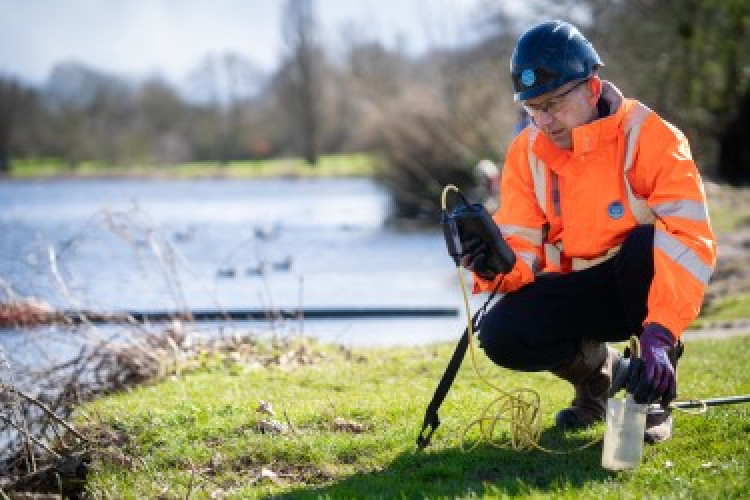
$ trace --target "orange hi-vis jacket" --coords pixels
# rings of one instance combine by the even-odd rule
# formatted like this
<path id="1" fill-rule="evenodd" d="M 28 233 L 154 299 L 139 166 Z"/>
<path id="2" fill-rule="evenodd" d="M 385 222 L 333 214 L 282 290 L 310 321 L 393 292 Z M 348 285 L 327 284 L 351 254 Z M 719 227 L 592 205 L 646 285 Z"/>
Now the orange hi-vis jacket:
<path id="1" fill-rule="evenodd" d="M 498 285 L 501 292 L 512 292 L 533 281 L 536 274 L 542 271 L 569 272 L 588 268 L 614 256 L 629 232 L 640 224 L 653 224 L 655 228 L 653 251 L 654 275 L 648 297 L 648 311 L 644 323 L 657 322 L 678 338 L 699 312 L 705 289 L 716 261 L 716 242 L 709 222 L 705 193 L 699 173 L 693 161 L 687 140 L 680 131 L 639 102 L 624 98 L 612 84 L 604 82 L 602 98 L 609 103 L 610 115 L 573 129 L 573 151 L 560 149 L 532 124 L 516 137 L 509 148 L 502 174 L 500 207 L 493 216 L 503 235 L 517 255 L 516 265 L 510 272 L 491 281 L 474 276 L 474 292 L 490 291 Z"/>

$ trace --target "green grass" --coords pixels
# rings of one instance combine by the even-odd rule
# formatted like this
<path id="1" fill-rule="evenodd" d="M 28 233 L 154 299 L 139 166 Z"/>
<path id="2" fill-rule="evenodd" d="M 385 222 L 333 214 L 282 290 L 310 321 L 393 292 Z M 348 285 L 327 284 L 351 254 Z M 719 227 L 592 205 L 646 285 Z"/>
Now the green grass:
<path id="1" fill-rule="evenodd" d="M 646 446 L 643 463 L 633 472 L 611 473 L 600 467 L 601 444 L 566 455 L 500 449 L 484 444 L 467 453 L 460 448 L 475 441 L 475 432 L 462 441 L 462 430 L 494 397 L 473 372 L 468 356 L 440 412 L 442 423 L 426 452 L 416 452 L 414 442 L 426 405 L 453 349 L 450 345 L 357 351 L 364 361 L 331 348 L 321 348 L 327 355 L 315 364 L 284 369 L 218 365 L 95 401 L 82 408 L 90 416 L 123 435 L 123 451 L 136 459 L 132 462 L 99 456 L 88 475 L 87 487 L 91 497 L 112 498 L 194 497 L 262 497 L 279 495 L 292 498 L 431 497 L 631 498 L 654 497 L 693 498 L 749 498 L 750 487 L 750 404 L 711 408 L 705 415 L 677 414 L 674 439 L 659 446 Z M 718 341 L 689 340 L 680 368 L 680 393 L 683 399 L 750 393 L 750 371 L 746 370 L 750 347 L 750 336 Z M 572 392 L 567 384 L 546 373 L 515 373 L 494 367 L 480 353 L 479 368 L 503 388 L 530 387 L 542 392 L 543 431 L 541 444 L 552 449 L 569 450 L 603 434 L 603 425 L 584 433 L 562 434 L 553 428 L 553 413 L 568 402 Z M 287 415 L 296 432 L 280 435 L 260 433 L 256 426 L 265 416 L 255 411 L 260 401 L 270 402 L 283 423 Z M 334 429 L 337 416 L 364 424 L 366 431 L 359 435 Z M 278 483 L 258 478 L 263 467 L 280 474 Z"/>
<path id="2" fill-rule="evenodd" d="M 717 298 L 707 305 L 702 308 L 699 316 L 693 321 L 689 327 L 691 329 L 715 328 L 727 324 L 731 325 L 738 321 L 744 324 L 744 321 L 750 320 L 750 294 L 736 294 L 734 295 L 721 297 Z"/>
<path id="3" fill-rule="evenodd" d="M 727 321 L 739 319 L 745 319 L 750 318 L 750 294 L 739 294 L 731 296 L 718 298 L 701 311 L 700 320 L 715 321 Z"/>
<path id="4" fill-rule="evenodd" d="M 721 185 L 721 193 L 715 193 L 707 197 L 709 213 L 712 227 L 717 234 L 730 232 L 750 225 L 750 192 L 745 188 L 739 188 L 726 185 Z"/>
<path id="5" fill-rule="evenodd" d="M 234 177 L 247 178 L 285 176 L 294 177 L 331 177 L 372 176 L 378 161 L 377 156 L 367 153 L 322 155 L 317 165 L 309 165 L 300 158 L 285 158 L 250 161 L 236 161 L 222 166 L 209 162 L 197 162 L 168 166 L 135 165 L 131 166 L 114 166 L 91 162 L 85 162 L 73 167 L 63 165 L 53 159 L 42 159 L 13 162 L 10 176 L 17 178 L 39 178 L 73 176 L 90 177 L 165 177 L 188 178 L 219 177 Z"/>

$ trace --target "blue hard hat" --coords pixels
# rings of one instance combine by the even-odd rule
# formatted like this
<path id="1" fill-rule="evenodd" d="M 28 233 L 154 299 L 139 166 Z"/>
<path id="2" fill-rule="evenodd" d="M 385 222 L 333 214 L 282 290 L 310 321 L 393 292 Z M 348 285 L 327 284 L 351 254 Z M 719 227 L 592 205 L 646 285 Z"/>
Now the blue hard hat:
<path id="1" fill-rule="evenodd" d="M 530 28 L 520 36 L 511 57 L 510 66 L 515 101 L 527 100 L 557 88 L 571 81 L 588 78 L 596 68 L 604 65 L 594 48 L 575 26 L 564 21 L 555 20 L 541 23 Z"/>

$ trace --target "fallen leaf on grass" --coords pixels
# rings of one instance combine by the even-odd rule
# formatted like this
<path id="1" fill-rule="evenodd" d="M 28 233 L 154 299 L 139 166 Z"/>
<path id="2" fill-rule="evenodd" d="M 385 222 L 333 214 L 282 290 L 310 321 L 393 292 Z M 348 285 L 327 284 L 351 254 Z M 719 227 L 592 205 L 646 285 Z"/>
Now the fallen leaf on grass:
<path id="1" fill-rule="evenodd" d="M 333 422 L 333 426 L 334 430 L 338 431 L 356 433 L 362 433 L 366 431 L 365 425 L 355 421 L 351 420 L 347 420 L 340 417 L 336 417 Z"/>
<path id="2" fill-rule="evenodd" d="M 256 409 L 256 412 L 272 416 L 275 416 L 275 413 L 272 407 L 270 402 L 261 401 L 259 405 Z"/>
<path id="3" fill-rule="evenodd" d="M 281 480 L 275 472 L 265 467 L 261 468 L 260 476 L 256 479 L 256 483 L 264 481 L 269 481 L 279 486 L 282 482 Z"/>
<path id="4" fill-rule="evenodd" d="M 212 455 L 209 462 L 210 470 L 213 471 L 217 470 L 221 467 L 224 462 L 224 458 L 219 452 L 212 454 Z"/>
<path id="5" fill-rule="evenodd" d="M 134 459 L 125 454 L 117 448 L 112 446 L 107 446 L 109 447 L 97 449 L 94 455 L 103 463 L 113 464 L 121 468 L 129 470 L 134 470 L 138 467 Z"/>
<path id="6" fill-rule="evenodd" d="M 352 350 L 344 346 L 339 346 L 339 351 L 344 357 L 348 361 L 352 361 L 358 363 L 363 363 L 367 362 L 367 358 L 363 355 L 357 354 Z"/>
<path id="7" fill-rule="evenodd" d="M 321 352 L 312 350 L 304 344 L 295 349 L 286 350 L 286 351 L 268 358 L 266 365 L 276 365 L 282 369 L 289 369 L 300 366 L 311 365 L 325 358 L 325 354 Z"/>
<path id="8" fill-rule="evenodd" d="M 287 427 L 282 423 L 277 420 L 271 419 L 267 420 L 263 420 L 259 421 L 256 425 L 256 430 L 262 433 L 277 434 L 283 434 L 287 431 Z"/>

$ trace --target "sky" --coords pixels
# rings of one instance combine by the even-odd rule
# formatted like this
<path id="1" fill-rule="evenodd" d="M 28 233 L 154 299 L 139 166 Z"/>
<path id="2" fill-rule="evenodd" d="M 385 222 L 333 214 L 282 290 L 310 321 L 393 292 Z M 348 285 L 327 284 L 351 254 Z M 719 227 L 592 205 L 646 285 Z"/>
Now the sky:
<path id="1" fill-rule="evenodd" d="M 77 61 L 98 69 L 137 79 L 158 75 L 178 85 L 205 55 L 234 52 L 247 58 L 263 71 L 270 72 L 275 68 L 283 51 L 280 14 L 283 0 L 0 0 L 0 71 L 37 84 L 44 81 L 55 64 L 66 61 Z M 412 53 L 418 54 L 428 46 L 457 44 L 470 39 L 476 29 L 472 25 L 483 0 L 317 0 L 316 9 L 326 45 L 334 48 L 343 46 L 344 34 L 382 39 L 388 46 L 399 42 Z"/>

